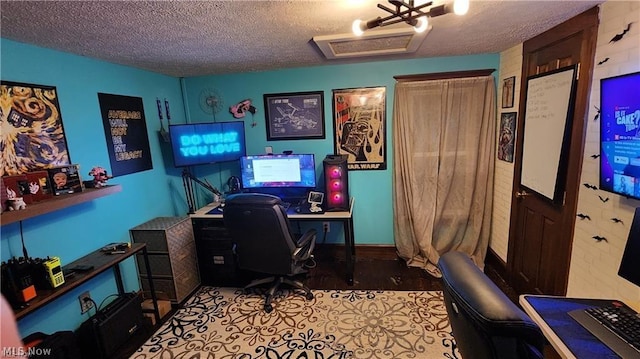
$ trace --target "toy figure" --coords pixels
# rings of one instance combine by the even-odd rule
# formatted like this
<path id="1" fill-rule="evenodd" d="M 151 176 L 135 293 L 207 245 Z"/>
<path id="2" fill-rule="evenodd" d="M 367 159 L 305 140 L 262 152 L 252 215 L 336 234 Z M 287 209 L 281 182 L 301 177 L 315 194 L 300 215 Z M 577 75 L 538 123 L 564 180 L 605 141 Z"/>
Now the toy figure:
<path id="1" fill-rule="evenodd" d="M 7 205 L 9 211 L 25 209 L 26 208 L 26 204 L 24 201 L 23 197 L 17 197 L 17 196 L 16 192 L 8 188 L 7 189 L 7 198 L 8 196 Z"/>
<path id="2" fill-rule="evenodd" d="M 107 174 L 107 170 L 101 167 L 97 166 L 93 167 L 89 173 L 89 175 L 94 177 L 93 181 L 94 185 L 95 188 L 99 188 L 106 185 L 107 180 L 112 177 Z"/>

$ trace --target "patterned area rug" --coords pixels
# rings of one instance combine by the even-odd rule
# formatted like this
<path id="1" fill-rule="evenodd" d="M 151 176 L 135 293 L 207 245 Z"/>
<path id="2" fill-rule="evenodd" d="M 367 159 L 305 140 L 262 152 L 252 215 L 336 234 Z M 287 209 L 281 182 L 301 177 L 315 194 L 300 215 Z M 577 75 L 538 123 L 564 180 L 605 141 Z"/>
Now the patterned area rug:
<path id="1" fill-rule="evenodd" d="M 243 290 L 232 288 L 203 287 L 130 358 L 190 358 L 289 359 L 312 358 L 318 359 L 357 358 L 396 358 L 460 358 L 452 336 L 441 291 L 411 291 L 313 290 L 314 300 L 307 301 L 302 294 L 283 292 L 273 300 L 273 310 L 270 314 L 263 311 L 264 298 L 258 293 L 243 294 Z"/>

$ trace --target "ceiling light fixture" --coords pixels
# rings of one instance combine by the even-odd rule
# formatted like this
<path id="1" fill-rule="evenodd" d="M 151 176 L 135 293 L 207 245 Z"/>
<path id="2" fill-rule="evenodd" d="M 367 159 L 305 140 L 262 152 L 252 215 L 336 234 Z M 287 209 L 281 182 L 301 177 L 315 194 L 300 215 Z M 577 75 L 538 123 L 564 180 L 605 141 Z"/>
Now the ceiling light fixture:
<path id="1" fill-rule="evenodd" d="M 462 15 L 466 14 L 469 8 L 469 0 L 453 0 L 453 6 L 450 4 L 444 4 L 432 7 L 426 11 L 421 10 L 434 4 L 431 0 L 419 5 L 413 0 L 401 1 L 403 0 L 389 0 L 387 1 L 396 8 L 392 9 L 379 3 L 377 7 L 391 14 L 383 18 L 381 17 L 365 22 L 359 19 L 355 20 L 352 25 L 353 32 L 356 36 L 360 36 L 367 30 L 377 27 L 381 27 L 402 22 L 414 27 L 414 30 L 419 33 L 425 31 L 429 26 L 429 19 L 433 17 L 444 15 L 453 12 L 458 15 Z"/>

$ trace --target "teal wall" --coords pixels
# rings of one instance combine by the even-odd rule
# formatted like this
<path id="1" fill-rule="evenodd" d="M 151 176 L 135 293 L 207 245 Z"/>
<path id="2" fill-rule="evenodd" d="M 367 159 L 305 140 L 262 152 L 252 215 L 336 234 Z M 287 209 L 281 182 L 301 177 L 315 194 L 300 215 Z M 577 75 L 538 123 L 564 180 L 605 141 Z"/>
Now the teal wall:
<path id="1" fill-rule="evenodd" d="M 318 181 L 322 181 L 322 161 L 327 154 L 333 154 L 332 89 L 385 86 L 387 91 L 386 137 L 387 145 L 387 170 L 349 171 L 349 194 L 355 198 L 355 240 L 357 244 L 393 244 L 392 185 L 393 163 L 392 122 L 395 75 L 401 75 L 492 68 L 499 68 L 499 53 L 472 56 L 372 62 L 359 64 L 325 66 L 289 69 L 274 71 L 198 77 L 185 79 L 185 100 L 189 122 L 202 122 L 213 121 L 213 116 L 204 112 L 199 103 L 201 91 L 214 88 L 224 100 L 224 107 L 215 117 L 216 122 L 235 120 L 227 108 L 249 97 L 258 111 L 254 115 L 248 114 L 244 117 L 246 133 L 248 154 L 262 154 L 265 146 L 272 146 L 275 154 L 287 150 L 292 150 L 297 153 L 315 153 Z M 322 90 L 324 94 L 326 139 L 322 140 L 267 141 L 266 136 L 263 94 Z M 198 176 L 208 178 L 213 185 L 224 189 L 224 182 L 231 175 L 240 175 L 236 162 L 196 168 Z M 331 227 L 326 243 L 339 243 L 343 241 L 342 228 L 337 225 Z M 255 121 L 256 127 L 250 126 Z M 315 227 L 320 231 L 321 225 Z"/>
<path id="2" fill-rule="evenodd" d="M 155 98 L 167 98 L 171 105 L 172 123 L 207 122 L 214 119 L 199 108 L 199 94 L 204 88 L 215 88 L 222 96 L 226 107 L 215 116 L 217 121 L 234 120 L 227 107 L 247 98 L 252 99 L 257 112 L 253 117 L 249 113 L 245 119 L 248 154 L 263 154 L 265 145 L 272 145 L 275 152 L 290 150 L 300 153 L 315 153 L 317 161 L 318 178 L 322 175 L 321 161 L 326 154 L 333 153 L 331 95 L 331 89 L 379 86 L 387 87 L 387 171 L 350 171 L 350 194 L 356 198 L 355 221 L 356 244 L 393 244 L 393 229 L 391 199 L 393 146 L 391 140 L 394 75 L 491 68 L 499 68 L 499 54 L 397 61 L 383 61 L 352 65 L 339 65 L 179 79 L 87 58 L 0 39 L 0 76 L 2 80 L 56 86 L 70 155 L 73 163 L 80 164 L 83 174 L 96 164 L 110 169 L 97 92 L 142 97 L 154 169 L 110 179 L 110 183 L 122 185 L 122 192 L 63 210 L 23 221 L 22 235 L 31 257 L 60 256 L 64 265 L 110 242 L 129 240 L 129 229 L 155 217 L 183 215 L 187 212 L 179 169 L 173 169 L 170 148 L 160 141 L 157 132 L 160 126 L 155 107 Z M 325 131 L 327 136 L 325 140 L 266 141 L 262 94 L 319 90 L 325 93 Z M 49 333 L 59 330 L 73 330 L 89 316 L 79 314 L 78 295 L 87 289 L 98 303 L 116 291 L 112 273 L 105 273 L 20 321 L 19 326 L 22 336 L 37 331 Z M 227 177 L 239 174 L 238 163 L 231 162 L 197 167 L 192 170 L 200 179 L 206 179 L 216 187 L 224 190 Z M 1 226 L 0 256 L 3 261 L 22 254 L 19 223 Z M 139 289 L 134 263 L 130 260 L 122 265 L 127 290 Z M 327 242 L 341 243 L 342 228 L 332 225 Z M 200 206 L 209 200 L 208 195 L 199 191 Z"/>
<path id="3" fill-rule="evenodd" d="M 186 215 L 180 175 L 174 168 L 165 167 L 162 150 L 157 132 L 160 126 L 155 103 L 156 97 L 167 98 L 171 105 L 173 117 L 178 121 L 184 121 L 183 103 L 179 79 L 86 58 L 1 39 L 1 80 L 56 86 L 71 161 L 81 166 L 81 174 L 88 180 L 88 173 L 93 166 L 101 165 L 111 171 L 98 100 L 97 92 L 141 97 L 144 105 L 153 169 L 110 179 L 109 183 L 122 185 L 121 192 L 60 211 L 22 221 L 24 242 L 31 257 L 59 256 L 64 265 L 110 242 L 129 241 L 128 229 L 158 216 Z M 19 321 L 19 328 L 23 335 L 36 331 L 48 332 L 75 328 L 89 316 L 80 314 L 78 295 L 87 289 L 98 304 L 109 295 L 117 291 L 110 271 Z M 1 226 L 0 256 L 3 261 L 22 254 L 20 223 Z M 122 265 L 125 281 L 125 289 L 131 291 L 139 288 L 134 261 L 130 259 Z"/>

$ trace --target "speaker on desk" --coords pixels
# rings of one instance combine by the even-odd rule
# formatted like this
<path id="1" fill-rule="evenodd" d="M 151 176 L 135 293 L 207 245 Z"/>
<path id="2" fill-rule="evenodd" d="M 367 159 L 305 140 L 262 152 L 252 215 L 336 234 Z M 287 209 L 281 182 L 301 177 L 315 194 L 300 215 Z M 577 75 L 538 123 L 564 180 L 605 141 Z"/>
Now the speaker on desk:
<path id="1" fill-rule="evenodd" d="M 325 204 L 325 211 L 345 211 L 349 210 L 349 203 L 348 178 L 347 155 L 327 155 L 323 162 L 325 185 L 326 189 Z"/>

